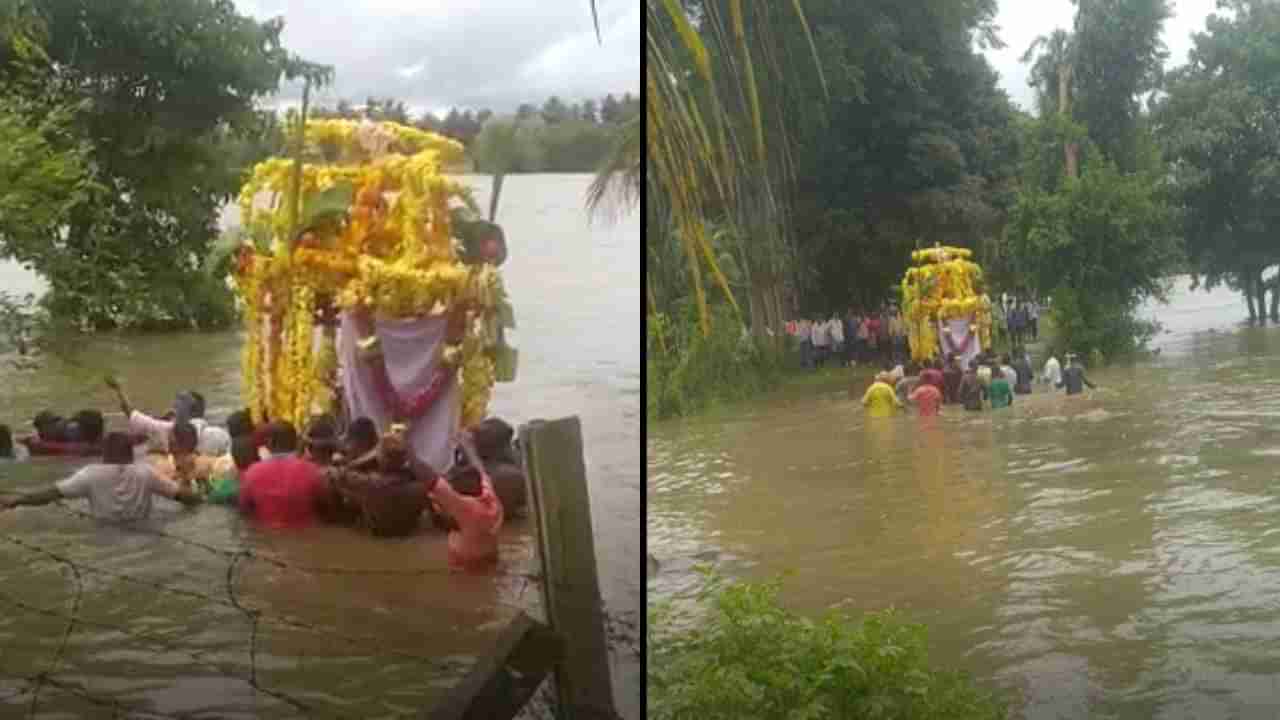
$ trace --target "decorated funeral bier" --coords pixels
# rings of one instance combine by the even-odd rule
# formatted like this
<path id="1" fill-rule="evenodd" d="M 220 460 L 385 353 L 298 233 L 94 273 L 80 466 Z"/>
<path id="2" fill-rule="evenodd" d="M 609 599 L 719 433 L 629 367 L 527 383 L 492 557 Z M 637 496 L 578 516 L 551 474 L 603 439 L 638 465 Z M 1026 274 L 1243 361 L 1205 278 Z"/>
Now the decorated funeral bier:
<path id="1" fill-rule="evenodd" d="M 393 123 L 317 120 L 307 122 L 300 158 L 272 158 L 258 165 L 239 195 L 244 237 L 235 262 L 234 283 L 244 309 L 243 391 L 256 420 L 287 419 L 302 429 L 314 414 L 330 412 L 350 418 L 369 417 L 384 431 L 400 423 L 417 455 L 441 468 L 451 464 L 451 435 L 484 419 L 494 382 L 514 378 L 515 353 L 503 341 L 503 329 L 514 325 L 498 268 L 507 254 L 501 228 L 481 220 L 468 188 L 443 174 L 462 160 L 462 145 L 441 136 Z"/>
<path id="2" fill-rule="evenodd" d="M 933 248 L 912 252 L 912 261 L 916 266 L 908 269 L 902 281 L 903 313 L 913 360 L 923 362 L 955 354 L 964 368 L 991 343 L 991 304 L 983 289 L 982 269 L 971 260 L 971 250 L 938 245 Z"/>

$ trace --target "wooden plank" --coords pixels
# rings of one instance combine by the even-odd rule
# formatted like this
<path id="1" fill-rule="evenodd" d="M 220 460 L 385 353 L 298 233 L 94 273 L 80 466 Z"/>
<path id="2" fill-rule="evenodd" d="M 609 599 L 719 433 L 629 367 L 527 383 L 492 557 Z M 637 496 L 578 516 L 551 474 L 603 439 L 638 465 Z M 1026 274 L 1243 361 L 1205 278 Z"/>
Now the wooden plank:
<path id="1" fill-rule="evenodd" d="M 512 720 L 529 701 L 563 655 L 563 645 L 551 629 L 521 611 L 502 633 L 493 651 L 481 660 L 468 675 L 427 717 L 431 720 Z"/>
<path id="2" fill-rule="evenodd" d="M 532 508 L 538 524 L 544 600 L 549 625 L 564 642 L 565 656 L 555 670 L 560 716 L 566 720 L 590 720 L 615 717 L 610 662 L 598 576 L 580 420 L 576 416 L 552 421 L 534 420 L 520 428 Z"/>

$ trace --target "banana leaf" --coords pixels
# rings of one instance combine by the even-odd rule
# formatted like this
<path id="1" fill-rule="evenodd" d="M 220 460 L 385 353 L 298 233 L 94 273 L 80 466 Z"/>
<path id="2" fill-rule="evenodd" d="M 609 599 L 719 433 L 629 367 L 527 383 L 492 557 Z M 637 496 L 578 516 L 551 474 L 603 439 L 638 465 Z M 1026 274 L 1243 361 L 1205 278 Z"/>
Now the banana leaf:
<path id="1" fill-rule="evenodd" d="M 300 228 L 312 228 L 326 223 L 339 221 L 345 217 L 354 199 L 354 188 L 350 182 L 342 182 L 316 195 L 307 198 L 302 210 L 300 224 Z"/>

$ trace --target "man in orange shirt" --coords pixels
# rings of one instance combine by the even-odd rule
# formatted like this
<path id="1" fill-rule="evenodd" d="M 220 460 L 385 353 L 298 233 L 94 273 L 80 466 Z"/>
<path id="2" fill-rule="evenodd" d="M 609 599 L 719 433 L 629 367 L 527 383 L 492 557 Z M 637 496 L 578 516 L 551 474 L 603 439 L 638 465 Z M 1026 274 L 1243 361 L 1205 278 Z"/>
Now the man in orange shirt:
<path id="1" fill-rule="evenodd" d="M 504 521 L 504 508 L 482 463 L 473 459 L 471 471 L 458 474 L 451 481 L 444 478 L 433 468 L 415 456 L 411 460 L 411 468 L 416 478 L 422 483 L 431 500 L 456 523 L 457 529 L 450 531 L 448 538 L 448 555 L 451 568 L 461 570 L 484 571 L 496 565 L 498 558 L 498 536 Z M 460 443 L 473 458 L 477 456 L 468 433 L 464 433 Z"/>

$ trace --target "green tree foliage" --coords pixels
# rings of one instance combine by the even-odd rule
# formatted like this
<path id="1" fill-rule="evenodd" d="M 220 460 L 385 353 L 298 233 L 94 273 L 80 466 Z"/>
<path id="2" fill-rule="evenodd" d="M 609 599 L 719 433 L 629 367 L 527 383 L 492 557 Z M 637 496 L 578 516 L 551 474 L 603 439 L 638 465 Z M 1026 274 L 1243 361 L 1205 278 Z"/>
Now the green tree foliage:
<path id="1" fill-rule="evenodd" d="M 853 3 L 817 0 L 805 4 L 831 98 L 827 112 L 797 111 L 791 115 L 799 139 L 792 172 L 796 175 L 794 217 L 801 268 L 802 306 L 823 314 L 858 302 L 868 305 L 884 300 L 908 263 L 910 250 L 937 242 L 978 248 L 981 240 L 998 233 L 1011 200 L 1018 154 L 1009 99 L 997 85 L 998 77 L 974 44 L 995 42 L 993 23 L 995 3 L 922 0 L 900 3 Z M 767 101 L 798 108 L 815 108 L 824 78 L 812 76 L 781 88 Z M 787 37 L 792 52 L 803 52 L 809 39 L 796 31 Z"/>
<path id="2" fill-rule="evenodd" d="M 1138 125 L 1141 112 L 1140 97 L 1158 86 L 1168 53 L 1160 38 L 1164 22 L 1173 14 L 1169 0 L 1075 0 L 1078 8 L 1075 21 L 1073 69 L 1074 86 L 1073 117 L 1087 128 L 1090 137 L 1106 157 L 1113 160 L 1122 172 L 1135 172 L 1138 162 Z"/>
<path id="3" fill-rule="evenodd" d="M 1122 173 L 1090 143 L 1085 142 L 1080 176 L 1043 185 L 1054 174 L 1044 166 L 1060 167 L 1061 157 L 1056 151 L 1068 137 L 1083 137 L 1083 128 L 1056 116 L 1028 123 L 1028 147 L 1041 147 L 1044 151 L 1029 153 L 1024 166 L 1024 183 L 1012 210 L 1005 236 L 1012 265 L 1029 287 L 1052 296 L 1057 350 L 1070 350 L 1085 355 L 1096 349 L 1109 358 L 1134 351 L 1153 329 L 1136 319 L 1136 310 L 1146 298 L 1163 298 L 1165 279 L 1181 258 L 1174 214 L 1162 185 L 1163 168 L 1147 141 L 1141 172 Z"/>
<path id="4" fill-rule="evenodd" d="M 543 107 L 541 113 L 543 120 L 548 124 L 557 124 L 571 119 L 572 115 L 570 108 L 559 97 L 553 96 L 546 101 Z"/>
<path id="5" fill-rule="evenodd" d="M 1023 59 L 1032 62 L 1031 81 L 1036 87 L 1041 118 L 1021 122 L 1024 141 L 1020 183 L 995 270 L 1038 294 L 1052 296 L 1057 350 L 1073 350 L 1084 355 L 1097 351 L 1107 358 L 1128 353 L 1140 346 L 1154 328 L 1135 317 L 1143 300 L 1163 297 L 1165 279 L 1181 260 L 1175 213 L 1169 201 L 1168 170 L 1154 141 L 1149 118 L 1142 114 L 1138 97 L 1155 87 L 1166 52 L 1158 39 L 1169 9 L 1165 0 L 1079 0 L 1074 34 L 1059 31 L 1037 40 Z"/>
<path id="6" fill-rule="evenodd" d="M 263 118 L 254 108 L 254 100 L 276 90 L 283 75 L 323 79 L 327 71 L 294 58 L 280 45 L 281 20 L 261 22 L 239 15 L 229 0 L 129 0 L 109 4 L 88 0 L 32 0 L 44 29 L 41 49 L 48 61 L 40 69 L 46 94 L 75 107 L 70 123 L 77 136 L 88 141 L 87 159 L 95 181 L 94 190 L 73 208 L 61 233 L 5 246 L 8 253 L 32 264 L 51 284 L 45 301 L 56 316 L 76 318 L 89 327 L 197 327 L 224 324 L 232 318 L 230 294 L 222 283 L 200 269 L 200 264 L 215 236 L 218 211 L 237 189 L 247 158 L 228 149 L 231 139 L 242 130 L 261 134 Z M 3 77 L 11 80 L 15 72 L 6 66 Z"/>
<path id="7" fill-rule="evenodd" d="M 1188 64 L 1172 74 L 1165 97 L 1159 101 L 1156 117 L 1172 166 L 1184 221 L 1183 228 L 1191 271 L 1211 288 L 1223 281 L 1245 293 L 1251 318 L 1266 317 L 1266 285 L 1262 278 L 1264 270 L 1280 261 L 1280 144 L 1280 7 L 1273 3 L 1238 0 L 1226 4 L 1227 13 L 1209 16 L 1205 31 L 1197 34 Z M 1280 291 L 1272 286 L 1270 314 L 1276 320 Z"/>
<path id="8" fill-rule="evenodd" d="M 478 135 L 473 150 L 477 172 L 489 174 L 527 173 L 538 172 L 545 166 L 542 145 L 539 141 L 537 129 L 514 118 L 495 118 L 488 121 Z"/>
<path id="9" fill-rule="evenodd" d="M 929 661 L 925 628 L 905 621 L 893 612 L 869 613 L 859 618 L 833 612 L 814 620 L 784 609 L 778 599 L 780 584 L 730 584 L 715 578 L 703 593 L 696 617 L 682 617 L 665 605 L 650 612 L 647 664 L 649 717 L 660 720 L 699 719 L 820 720 L 851 718 L 879 718 L 883 720 L 993 720 L 1007 716 L 1003 703 L 962 674 L 936 670 Z"/>

